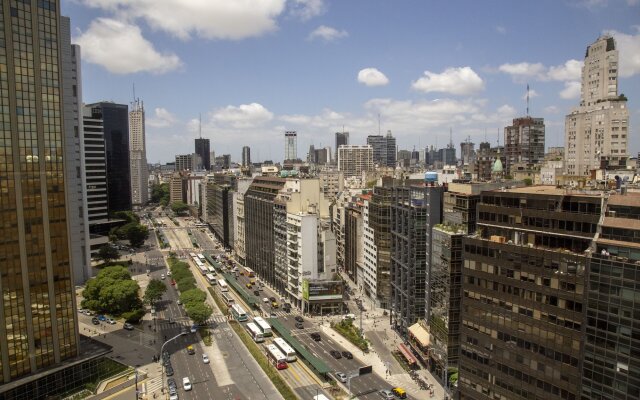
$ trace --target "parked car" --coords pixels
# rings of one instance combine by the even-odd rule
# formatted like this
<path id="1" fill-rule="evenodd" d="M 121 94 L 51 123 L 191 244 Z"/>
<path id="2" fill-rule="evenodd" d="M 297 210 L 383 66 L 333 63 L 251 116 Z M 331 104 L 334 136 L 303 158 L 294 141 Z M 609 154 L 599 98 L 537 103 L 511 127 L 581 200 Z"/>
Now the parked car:
<path id="1" fill-rule="evenodd" d="M 125 324 L 124 322 L 123 328 L 126 330 L 133 330 L 134 328 L 134 326 L 130 323 L 126 322 Z"/>
<path id="2" fill-rule="evenodd" d="M 298 315 L 294 317 L 295 321 L 300 322 L 304 322 L 304 318 L 301 316 Z"/>
<path id="3" fill-rule="evenodd" d="M 209 364 L 210 360 L 209 361 L 208 355 L 203 353 L 202 356 L 202 360 L 204 364 Z"/>
<path id="4" fill-rule="evenodd" d="M 192 388 L 192 386 L 189 378 L 188 377 L 184 377 L 183 380 L 183 389 L 186 391 L 190 391 Z"/>
<path id="5" fill-rule="evenodd" d="M 195 350 L 193 346 L 192 345 L 188 345 L 190 346 L 187 346 L 187 352 L 190 356 L 191 355 L 195 354 Z"/>
<path id="6" fill-rule="evenodd" d="M 265 298 L 267 297 L 263 298 L 262 300 L 264 303 L 268 303 L 270 302 L 269 298 Z"/>
<path id="7" fill-rule="evenodd" d="M 161 274 L 161 280 L 164 280 L 165 278 L 165 274 Z"/>
<path id="8" fill-rule="evenodd" d="M 344 351 L 341 353 L 344 358 L 349 359 L 353 359 L 353 356 L 351 352 L 347 351 Z"/>
<path id="9" fill-rule="evenodd" d="M 260 291 L 258 290 L 254 290 L 253 292 L 255 296 L 259 296 L 260 295 Z"/>
<path id="10" fill-rule="evenodd" d="M 106 319 L 106 316 L 102 315 L 98 315 L 97 318 L 100 321 L 106 321 L 107 317 Z"/>
<path id="11" fill-rule="evenodd" d="M 170 388 L 177 388 L 177 386 L 176 382 L 174 378 L 168 378 L 167 381 L 167 386 Z"/>
<path id="12" fill-rule="evenodd" d="M 315 342 L 321 341 L 321 337 L 319 333 L 318 332 L 314 332 L 310 334 L 310 336 Z"/>
<path id="13" fill-rule="evenodd" d="M 347 377 L 345 373 L 341 372 L 336 372 L 335 375 L 338 380 L 343 383 L 346 383 L 347 381 Z"/>
<path id="14" fill-rule="evenodd" d="M 393 388 L 392 391 L 397 398 L 402 399 L 406 399 L 407 397 L 407 395 L 405 390 L 399 387 L 395 387 L 397 388 Z"/>
<path id="15" fill-rule="evenodd" d="M 335 350 L 331 350 L 330 353 L 335 359 L 341 359 L 342 357 L 341 353 L 339 351 Z"/>
<path id="16" fill-rule="evenodd" d="M 390 391 L 392 390 L 383 389 L 378 392 L 378 393 L 383 399 L 388 400 L 394 400 L 395 398 L 394 394 Z"/>
<path id="17" fill-rule="evenodd" d="M 92 319 L 92 323 L 95 325 L 99 325 L 100 324 L 100 320 L 96 317 L 93 317 Z"/>
<path id="18" fill-rule="evenodd" d="M 274 297 L 269 297 L 269 301 L 273 302 L 271 303 L 276 302 L 276 298 Z"/>
<path id="19" fill-rule="evenodd" d="M 174 371 L 171 365 L 172 364 L 168 364 L 165 368 L 165 372 L 167 376 L 172 376 L 174 373 Z"/>
<path id="20" fill-rule="evenodd" d="M 112 325 L 117 323 L 116 322 L 113 318 L 107 318 L 106 321 L 108 323 Z"/>
<path id="21" fill-rule="evenodd" d="M 190 328 L 190 332 L 192 333 L 196 333 L 197 331 L 197 327 L 198 329 L 197 325 L 192 325 Z"/>
<path id="22" fill-rule="evenodd" d="M 271 303 L 272 308 L 279 308 L 279 303 L 278 303 L 274 301 L 274 302 Z"/>
<path id="23" fill-rule="evenodd" d="M 296 325 L 296 328 L 300 329 L 304 329 L 304 326 L 302 322 L 296 322 L 295 327 Z"/>
<path id="24" fill-rule="evenodd" d="M 179 400 L 179 398 L 177 392 L 174 394 L 170 394 L 169 400 Z"/>

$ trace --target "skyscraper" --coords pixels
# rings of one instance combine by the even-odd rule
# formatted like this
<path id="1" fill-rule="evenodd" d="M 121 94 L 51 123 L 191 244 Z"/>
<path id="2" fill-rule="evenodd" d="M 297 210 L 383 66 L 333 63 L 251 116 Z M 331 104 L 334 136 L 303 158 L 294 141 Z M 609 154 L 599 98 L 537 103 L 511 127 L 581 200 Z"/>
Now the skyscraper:
<path id="1" fill-rule="evenodd" d="M 148 190 L 148 166 L 146 156 L 145 119 L 143 103 L 137 98 L 132 104 L 132 109 L 129 113 L 129 127 L 130 131 L 129 142 L 130 146 L 131 180 L 132 204 L 136 206 L 143 206 L 149 201 Z"/>
<path id="2" fill-rule="evenodd" d="M 543 118 L 535 118 L 527 116 L 513 119 L 512 125 L 504 128 L 504 146 L 506 161 L 506 173 L 510 173 L 514 165 L 521 164 L 530 167 L 540 164 L 544 160 L 545 150 L 545 127 Z"/>
<path id="3" fill-rule="evenodd" d="M 287 160 L 291 161 L 297 159 L 297 133 L 294 131 L 285 131 L 285 151 L 284 160 L 287 161 Z"/>
<path id="4" fill-rule="evenodd" d="M 210 170 L 211 166 L 210 157 L 210 140 L 203 138 L 195 138 L 195 153 L 199 155 L 201 160 L 201 167 L 206 170 Z"/>
<path id="5" fill-rule="evenodd" d="M 603 35 L 587 48 L 582 74 L 581 100 L 580 105 L 565 117 L 565 165 L 567 174 L 582 176 L 589 175 L 591 170 L 600 168 L 602 164 L 614 166 L 625 166 L 628 155 L 628 130 L 629 116 L 626 97 L 618 95 L 618 52 L 613 36 Z"/>
<path id="6" fill-rule="evenodd" d="M 248 146 L 243 146 L 242 151 L 242 166 L 245 167 L 249 167 L 251 166 L 251 162 L 250 147 Z"/>
<path id="7" fill-rule="evenodd" d="M 348 145 L 349 143 L 349 132 L 336 132 L 335 135 L 335 153 L 336 161 L 337 163 L 338 154 L 338 150 L 341 145 Z"/>
<path id="8" fill-rule="evenodd" d="M 70 261 L 65 185 L 63 111 L 62 71 L 61 30 L 58 1 L 22 2 L 4 1 L 1 6 L 3 28 L 0 32 L 0 102 L 4 111 L 0 115 L 0 241 L 0 272 L 3 294 L 0 298 L 3 322 L 0 326 L 0 382 L 4 384 L 77 356 L 79 337 L 74 301 L 75 295 L 73 276 Z M 65 35 L 69 35 L 67 23 Z"/>
<path id="9" fill-rule="evenodd" d="M 367 144 L 372 146 L 373 150 L 373 162 L 381 166 L 392 167 L 393 169 L 396 165 L 397 156 L 396 149 L 396 138 L 393 137 L 389 129 L 386 136 L 378 135 L 369 135 L 367 138 Z"/>
<path id="10" fill-rule="evenodd" d="M 107 168 L 108 212 L 125 211 L 131 210 L 131 180 L 130 169 L 129 136 L 128 105 L 109 102 L 101 102 L 85 105 L 89 110 L 91 119 L 101 119 L 103 123 Z"/>

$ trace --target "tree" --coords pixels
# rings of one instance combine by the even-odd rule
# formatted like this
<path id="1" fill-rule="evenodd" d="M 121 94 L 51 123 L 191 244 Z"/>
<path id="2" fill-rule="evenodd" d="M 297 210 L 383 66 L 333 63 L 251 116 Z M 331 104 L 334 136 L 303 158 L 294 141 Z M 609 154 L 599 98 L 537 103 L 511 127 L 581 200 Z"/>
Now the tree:
<path id="1" fill-rule="evenodd" d="M 137 248 L 143 245 L 145 241 L 149 236 L 148 228 L 138 223 L 130 223 L 126 231 L 126 236 L 130 243 L 131 247 Z"/>
<path id="2" fill-rule="evenodd" d="M 167 291 L 167 287 L 163 281 L 156 279 L 152 279 L 149 283 L 147 287 L 143 298 L 144 302 L 148 304 L 152 304 L 156 301 L 160 300 L 165 292 Z"/>
<path id="3" fill-rule="evenodd" d="M 99 249 L 97 257 L 107 263 L 112 260 L 119 258 L 119 253 L 117 249 L 113 246 L 108 243 L 104 245 Z"/>
<path id="4" fill-rule="evenodd" d="M 181 300 L 183 304 L 188 305 L 199 303 L 203 303 L 206 298 L 206 293 L 201 290 L 196 288 L 197 289 L 191 289 L 182 293 L 180 296 L 180 300 Z"/>
<path id="5" fill-rule="evenodd" d="M 151 192 L 151 203 L 158 203 L 163 206 L 166 206 L 169 202 L 170 195 L 169 188 L 169 183 L 164 183 L 160 184 L 156 184 L 152 185 Z"/>
<path id="6" fill-rule="evenodd" d="M 118 315 L 141 307 L 141 303 L 138 297 L 139 288 L 138 283 L 132 280 L 129 271 L 125 268 L 121 266 L 113 266 L 102 269 L 96 277 L 88 281 L 83 292 L 83 297 L 82 306 L 100 312 L 107 312 Z"/>
<path id="7" fill-rule="evenodd" d="M 179 215 L 180 214 L 188 210 L 189 206 L 183 202 L 181 201 L 176 201 L 172 203 L 171 204 L 171 208 L 173 212 Z"/>
<path id="8" fill-rule="evenodd" d="M 206 322 L 213 313 L 212 309 L 207 304 L 201 303 L 194 303 L 186 306 L 186 311 L 189 318 L 193 320 L 195 324 L 200 325 Z"/>

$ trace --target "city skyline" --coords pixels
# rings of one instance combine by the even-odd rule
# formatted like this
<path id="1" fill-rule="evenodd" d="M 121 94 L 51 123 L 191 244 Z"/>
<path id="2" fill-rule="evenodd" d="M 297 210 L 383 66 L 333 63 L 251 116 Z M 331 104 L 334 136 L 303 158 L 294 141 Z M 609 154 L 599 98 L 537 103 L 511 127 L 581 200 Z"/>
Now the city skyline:
<path id="1" fill-rule="evenodd" d="M 193 138 L 198 137 L 198 113 L 203 112 L 202 133 L 216 152 L 240 161 L 242 145 L 255 146 L 254 160 L 283 160 L 282 134 L 287 130 L 297 130 L 300 149 L 333 145 L 335 131 L 350 131 L 350 144 L 365 144 L 367 136 L 392 129 L 401 149 L 446 144 L 451 126 L 455 144 L 469 137 L 475 144 L 486 139 L 494 145 L 512 119 L 526 115 L 525 86 L 530 84 L 530 116 L 545 118 L 548 147 L 564 145 L 564 116 L 578 105 L 580 69 L 586 47 L 606 31 L 613 34 L 620 50 L 620 92 L 629 97 L 630 133 L 630 155 L 638 154 L 640 147 L 636 126 L 639 119 L 640 65 L 631 57 L 640 51 L 640 34 L 633 17 L 639 9 L 639 2 L 585 1 L 547 2 L 490 8 L 472 3 L 399 6 L 367 3 L 366 14 L 361 11 L 364 2 L 293 1 L 275 0 L 266 2 L 261 10 L 230 15 L 214 0 L 199 8 L 189 2 L 180 2 L 186 16 L 196 13 L 204 15 L 200 23 L 172 11 L 177 2 L 167 1 L 152 14 L 144 7 L 124 1 L 113 3 L 80 1 L 64 2 L 62 12 L 72 18 L 73 42 L 82 45 L 85 102 L 108 100 L 128 104 L 133 83 L 147 105 L 148 158 L 151 163 L 172 161 L 174 155 L 189 152 Z M 218 22 L 220 14 L 234 23 Z M 379 20 L 385 20 L 386 29 L 379 29 Z M 130 46 L 115 45 L 126 41 Z M 326 62 L 338 58 L 340 63 Z"/>

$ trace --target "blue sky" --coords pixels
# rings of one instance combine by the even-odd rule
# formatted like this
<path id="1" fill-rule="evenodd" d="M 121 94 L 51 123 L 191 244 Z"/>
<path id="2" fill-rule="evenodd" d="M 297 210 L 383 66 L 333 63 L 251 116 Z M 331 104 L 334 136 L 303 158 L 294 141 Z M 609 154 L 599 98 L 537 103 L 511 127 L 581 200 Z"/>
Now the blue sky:
<path id="1" fill-rule="evenodd" d="M 512 118 L 525 115 L 525 85 L 530 84 L 530 115 L 546 118 L 546 147 L 564 145 L 564 115 L 578 104 L 580 69 L 586 47 L 605 31 L 614 34 L 620 51 L 620 91 L 629 98 L 631 155 L 640 151 L 640 0 L 438 1 L 406 0 L 62 0 L 62 14 L 71 17 L 73 42 L 81 45 L 84 102 L 107 100 L 128 104 L 132 101 L 134 83 L 137 97 L 144 101 L 147 119 L 147 157 L 150 162 L 171 162 L 176 154 L 192 153 L 198 132 L 198 115 L 202 115 L 202 136 L 211 139 L 212 150 L 239 160 L 242 146 L 250 145 L 254 161 L 283 159 L 285 130 L 298 130 L 298 157 L 305 158 L 309 145 L 334 146 L 334 131 L 349 130 L 351 144 L 365 144 L 367 135 L 380 132 L 392 131 L 401 150 L 447 144 L 451 127 L 456 147 L 468 137 L 477 145 L 486 138 L 494 144 Z"/>

